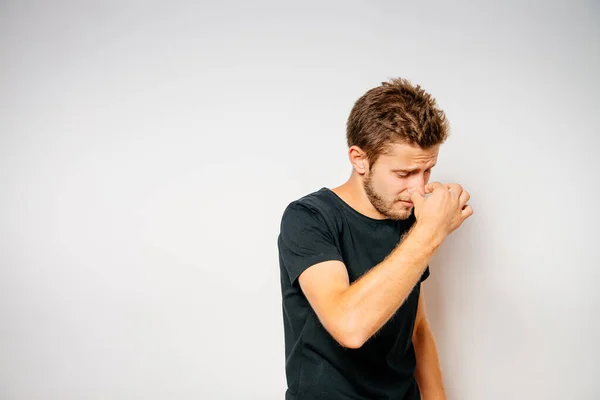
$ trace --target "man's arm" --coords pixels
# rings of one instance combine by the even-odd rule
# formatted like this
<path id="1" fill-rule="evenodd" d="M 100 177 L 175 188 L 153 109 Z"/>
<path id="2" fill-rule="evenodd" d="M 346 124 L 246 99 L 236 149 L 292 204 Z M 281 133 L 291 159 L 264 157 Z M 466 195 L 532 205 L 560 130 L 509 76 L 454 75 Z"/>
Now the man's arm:
<path id="1" fill-rule="evenodd" d="M 440 368 L 437 350 L 434 338 L 427 319 L 425 308 L 423 292 L 421 291 L 418 304 L 417 315 L 413 332 L 413 341 L 416 357 L 416 378 L 421 394 L 422 400 L 447 400 L 444 388 L 442 374 Z"/>
<path id="2" fill-rule="evenodd" d="M 315 264 L 302 272 L 298 279 L 301 288 L 320 321 L 333 338 L 344 347 L 359 348 L 386 323 L 402 304 L 421 276 L 431 257 L 447 236 L 461 225 L 473 212 L 472 208 L 466 205 L 470 195 L 459 186 L 451 187 L 435 183 L 430 185 L 431 196 L 426 199 L 417 191 L 411 191 L 411 199 L 415 206 L 416 223 L 402 241 L 390 254 L 386 259 L 350 285 L 346 266 L 340 261 L 327 261 Z"/>
<path id="3" fill-rule="evenodd" d="M 431 257 L 444 239 L 417 222 L 396 249 L 383 261 L 351 285 L 345 265 L 339 261 L 327 261 L 314 265 L 303 272 L 299 278 L 301 288 L 325 329 L 343 346 L 351 348 L 359 348 L 390 319 L 410 293 L 422 274 Z"/>

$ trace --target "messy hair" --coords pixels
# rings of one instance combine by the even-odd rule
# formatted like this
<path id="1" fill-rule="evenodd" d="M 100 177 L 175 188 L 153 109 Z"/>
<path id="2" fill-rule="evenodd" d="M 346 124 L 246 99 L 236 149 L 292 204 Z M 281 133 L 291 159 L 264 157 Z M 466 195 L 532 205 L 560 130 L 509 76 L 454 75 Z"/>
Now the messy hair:
<path id="1" fill-rule="evenodd" d="M 418 146 L 424 149 L 443 143 L 449 135 L 449 126 L 444 112 L 437 107 L 435 99 L 418 85 L 414 86 L 408 80 L 401 78 L 396 78 L 382 84 L 368 91 L 355 102 L 347 121 L 347 146 L 359 146 L 366 154 L 367 158 L 372 165 L 380 155 L 385 153 L 390 145 L 394 143 L 405 143 Z"/>

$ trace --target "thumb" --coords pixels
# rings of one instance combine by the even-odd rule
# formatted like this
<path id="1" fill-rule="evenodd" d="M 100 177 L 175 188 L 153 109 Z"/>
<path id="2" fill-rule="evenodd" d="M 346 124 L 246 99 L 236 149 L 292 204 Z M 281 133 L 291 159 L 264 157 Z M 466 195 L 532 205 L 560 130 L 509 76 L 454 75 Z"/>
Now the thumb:
<path id="1" fill-rule="evenodd" d="M 408 190 L 411 200 L 415 206 L 420 206 L 425 199 L 417 188 L 410 188 Z"/>

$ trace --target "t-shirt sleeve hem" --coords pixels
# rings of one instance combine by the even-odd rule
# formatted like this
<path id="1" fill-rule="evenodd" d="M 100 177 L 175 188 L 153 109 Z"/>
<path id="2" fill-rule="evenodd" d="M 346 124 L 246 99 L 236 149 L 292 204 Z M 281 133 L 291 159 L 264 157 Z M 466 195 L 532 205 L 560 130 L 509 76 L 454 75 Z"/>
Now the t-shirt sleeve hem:
<path id="1" fill-rule="evenodd" d="M 426 280 L 430 275 L 430 273 L 429 266 L 427 266 L 421 277 L 420 282 L 422 282 Z"/>
<path id="2" fill-rule="evenodd" d="M 304 258 L 301 267 L 296 269 L 289 275 L 290 281 L 292 285 L 296 282 L 301 274 L 309 268 L 319 263 L 327 261 L 339 261 L 343 262 L 343 260 L 339 254 L 320 254 Z"/>

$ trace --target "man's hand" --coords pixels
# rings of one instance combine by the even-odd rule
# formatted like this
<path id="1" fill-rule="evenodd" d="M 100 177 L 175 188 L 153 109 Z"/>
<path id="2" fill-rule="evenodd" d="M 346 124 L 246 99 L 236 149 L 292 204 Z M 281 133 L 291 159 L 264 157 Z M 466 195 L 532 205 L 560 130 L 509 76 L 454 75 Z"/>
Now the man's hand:
<path id="1" fill-rule="evenodd" d="M 431 194 L 426 198 L 422 195 L 418 189 L 409 189 L 414 207 L 416 220 L 426 226 L 434 232 L 438 232 L 444 236 L 448 235 L 458 228 L 465 220 L 473 214 L 473 210 L 471 206 L 466 204 L 470 198 L 470 194 L 458 184 L 442 184 L 438 182 L 434 182 L 425 186 L 425 194 Z"/>

